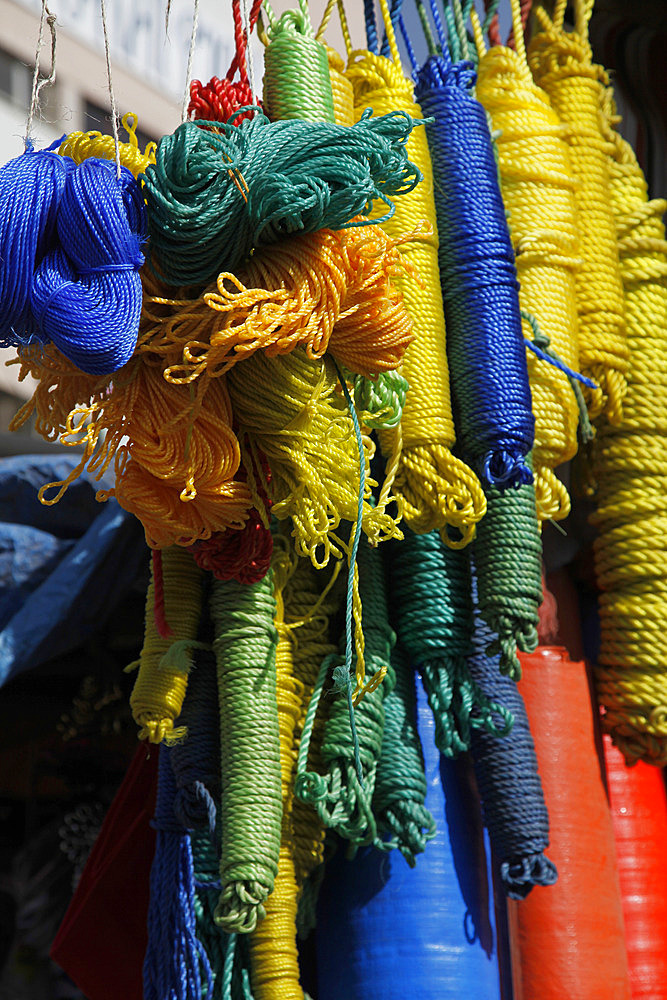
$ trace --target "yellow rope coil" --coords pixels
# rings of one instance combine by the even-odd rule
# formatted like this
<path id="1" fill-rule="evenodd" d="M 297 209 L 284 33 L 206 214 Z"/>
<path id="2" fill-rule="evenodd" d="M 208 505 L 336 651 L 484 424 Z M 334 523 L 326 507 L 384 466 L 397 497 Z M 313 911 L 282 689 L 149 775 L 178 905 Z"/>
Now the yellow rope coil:
<path id="1" fill-rule="evenodd" d="M 599 528 L 595 548 L 596 575 L 602 592 L 600 602 L 601 647 L 595 674 L 598 698 L 604 709 L 604 725 L 630 763 L 640 759 L 663 766 L 667 763 L 667 670 L 664 647 L 667 630 L 667 580 L 664 569 L 667 558 L 667 516 L 664 509 L 667 492 L 667 245 L 662 217 L 667 208 L 665 200 L 648 201 L 646 183 L 630 146 L 616 134 L 613 160 L 610 164 L 611 201 L 616 220 L 621 272 L 625 291 L 628 342 L 632 360 L 620 426 L 600 428 L 594 449 L 594 470 L 598 485 L 598 505 L 593 520 Z"/>
<path id="2" fill-rule="evenodd" d="M 278 634 L 276 653 L 276 692 L 278 708 L 282 797 L 283 808 L 278 869 L 273 890 L 265 904 L 266 915 L 249 937 L 253 994 L 256 1000 L 303 1000 L 303 991 L 299 984 L 299 970 L 296 942 L 297 886 L 293 856 L 292 809 L 297 750 L 295 743 L 295 729 L 302 710 L 304 684 L 294 676 L 294 641 L 292 632 L 285 620 L 284 590 L 295 569 L 296 557 L 291 559 L 285 539 L 276 538 L 272 563 L 274 574 L 274 594 L 276 602 L 275 624 Z"/>
<path id="3" fill-rule="evenodd" d="M 188 673 L 192 663 L 192 646 L 196 641 L 202 605 L 203 574 L 189 553 L 179 547 L 164 550 L 162 557 L 162 570 L 165 618 L 172 632 L 172 638 L 163 638 L 158 632 L 154 617 L 155 597 L 155 582 L 152 568 L 146 600 L 144 644 L 138 663 L 138 672 L 130 700 L 133 718 L 140 728 L 139 739 L 155 743 L 165 742 L 171 744 L 186 735 L 185 727 L 175 727 L 174 723 L 180 714 L 186 691 Z M 127 669 L 132 669 L 137 665 L 132 663 Z"/>
<path id="4" fill-rule="evenodd" d="M 536 318 L 541 334 L 548 336 L 551 348 L 570 369 L 579 370 L 578 325 L 574 278 L 579 265 L 579 237 L 574 196 L 575 185 L 563 129 L 544 92 L 534 84 L 524 56 L 502 45 L 489 49 L 479 60 L 476 95 L 490 116 L 496 136 L 503 199 L 508 214 L 520 288 L 520 307 Z M 528 351 L 528 369 L 536 425 L 534 447 L 532 451 L 538 518 L 558 520 L 569 515 L 570 501 L 566 488 L 551 471 L 558 465 L 572 458 L 577 450 L 578 408 L 573 390 L 565 374 Z"/>
<path id="5" fill-rule="evenodd" d="M 326 565 L 331 555 L 341 557 L 348 545 L 334 534 L 342 520 L 355 521 L 358 503 L 359 457 L 352 421 L 340 388 L 335 367 L 327 357 L 312 362 L 300 347 L 287 355 L 270 358 L 260 351 L 228 372 L 227 381 L 242 444 L 244 465 L 250 476 L 258 477 L 273 503 L 272 512 L 280 521 L 292 517 L 293 535 L 298 553 L 308 557 L 319 567 Z M 361 527 L 372 540 L 402 536 L 394 518 L 369 504 L 371 486 L 376 484 L 367 474 Z M 262 458 L 267 459 L 271 471 L 270 482 L 266 480 L 262 466 Z"/>
<path id="6" fill-rule="evenodd" d="M 113 136 L 103 135 L 98 131 L 82 132 L 77 131 L 68 135 L 59 147 L 59 154 L 71 157 L 77 164 L 90 157 L 109 159 L 115 159 L 115 148 Z M 138 118 L 134 113 L 126 113 L 122 119 L 122 124 L 128 135 L 128 142 L 119 143 L 120 162 L 136 177 L 145 171 L 149 164 L 155 164 L 155 151 L 158 145 L 154 142 L 148 142 L 142 154 L 136 134 Z"/>
<path id="7" fill-rule="evenodd" d="M 402 253 L 416 271 L 395 278 L 413 322 L 414 340 L 404 356 L 403 373 L 410 383 L 402 418 L 403 447 L 396 483 L 396 490 L 402 501 L 405 520 L 414 531 L 424 532 L 452 525 L 460 529 L 465 542 L 473 536 L 475 524 L 485 513 L 485 499 L 477 476 L 450 452 L 455 436 L 452 417 L 443 310 L 439 281 L 436 234 L 402 247 Z M 422 119 L 421 111 L 414 100 L 412 84 L 404 77 L 399 64 L 364 51 L 352 53 L 346 75 L 353 85 L 356 120 L 368 106 L 378 115 L 401 109 L 417 119 Z M 433 179 L 425 130 L 417 126 L 408 139 L 409 155 L 423 173 L 424 179 L 413 191 L 398 198 L 394 216 L 384 227 L 392 238 L 416 229 L 422 222 L 434 223 Z M 393 447 L 391 431 L 379 433 L 383 449 L 386 453 Z"/>
<path id="8" fill-rule="evenodd" d="M 340 125 L 349 126 L 354 125 L 354 98 L 352 86 L 344 74 L 345 66 L 344 61 L 334 49 L 327 45 L 325 47 L 327 53 L 334 108 L 335 122 Z"/>
<path id="9" fill-rule="evenodd" d="M 581 269 L 574 275 L 579 319 L 579 345 L 581 370 L 595 381 L 599 388 L 586 391 L 591 418 L 604 413 L 612 424 L 620 422 L 630 355 L 625 338 L 623 289 L 619 267 L 614 222 L 609 201 L 609 157 L 612 135 L 603 113 L 607 76 L 603 68 L 594 64 L 587 36 L 587 17 L 578 15 L 578 32 L 566 33 L 561 25 L 564 7 L 561 3 L 560 18 L 553 23 L 542 8 L 537 8 L 536 15 L 542 29 L 533 37 L 528 50 L 529 64 L 537 84 L 545 90 L 558 117 L 567 127 L 566 137 L 569 145 L 573 175 L 577 183 L 574 193 L 579 218 Z"/>
<path id="10" fill-rule="evenodd" d="M 394 281 L 410 267 L 397 248 L 418 235 L 406 233 L 393 240 L 377 225 L 334 232 L 329 230 L 289 237 L 268 249 L 255 252 L 238 276 L 225 271 L 218 276 L 216 287 L 193 300 L 166 299 L 158 294 L 146 297 L 144 316 L 156 305 L 166 307 L 142 324 L 137 351 L 157 356 L 165 369 L 165 378 L 173 384 L 191 382 L 204 373 L 215 379 L 260 349 L 270 356 L 287 353 L 302 344 L 311 360 L 319 358 L 328 350 L 344 365 L 358 374 L 373 375 L 397 368 L 412 337 L 412 323 Z"/>

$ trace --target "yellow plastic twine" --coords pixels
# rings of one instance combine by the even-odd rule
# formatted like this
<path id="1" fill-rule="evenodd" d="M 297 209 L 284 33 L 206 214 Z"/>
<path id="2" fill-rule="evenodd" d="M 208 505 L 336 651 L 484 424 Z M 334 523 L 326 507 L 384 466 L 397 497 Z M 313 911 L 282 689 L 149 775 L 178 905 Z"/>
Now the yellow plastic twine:
<path id="1" fill-rule="evenodd" d="M 518 0 L 511 0 L 517 51 L 498 45 L 485 51 L 478 19 L 474 17 L 479 56 L 476 96 L 489 114 L 496 137 L 502 193 L 509 220 L 520 288 L 520 307 L 536 319 L 541 335 L 548 338 L 551 350 L 574 372 L 579 366 L 577 305 L 575 295 L 575 275 L 580 265 L 578 231 L 571 164 L 563 126 L 552 109 L 546 93 L 534 84 L 526 60 Z M 573 457 L 577 450 L 578 407 L 575 395 L 565 374 L 528 351 L 528 368 L 535 420 L 535 442 L 532 454 L 538 519 L 564 519 L 571 509 L 568 491 L 551 470 Z"/>
<path id="2" fill-rule="evenodd" d="M 593 0 L 579 0 L 575 3 L 576 32 L 566 33 L 563 28 L 566 0 L 557 0 L 553 22 L 542 8 L 537 8 L 536 17 L 542 30 L 533 37 L 528 50 L 528 61 L 536 82 L 545 90 L 558 117 L 567 127 L 566 138 L 569 144 L 573 176 L 577 182 L 574 194 L 579 218 L 581 269 L 574 275 L 579 321 L 579 345 L 581 370 L 596 382 L 598 389 L 586 390 L 591 418 L 604 413 L 612 424 L 620 421 L 630 355 L 625 341 L 623 289 L 619 267 L 614 220 L 609 202 L 609 159 L 611 132 L 602 112 L 608 78 L 603 68 L 593 63 L 587 31 Z"/>
<path id="3" fill-rule="evenodd" d="M 299 984 L 299 970 L 296 942 L 297 887 L 293 854 L 292 822 L 292 805 L 294 797 L 294 774 L 296 763 L 295 730 L 302 709 L 303 685 L 294 675 L 294 643 L 292 632 L 285 621 L 284 589 L 294 570 L 294 561 L 290 559 L 286 539 L 276 538 L 273 561 L 274 596 L 276 603 L 275 626 L 277 631 L 276 662 L 276 692 L 279 724 L 282 801 L 282 819 L 278 869 L 272 893 L 265 902 L 265 915 L 250 937 L 251 978 L 254 998 L 260 1000 L 303 1000 L 303 991 Z"/>
<path id="4" fill-rule="evenodd" d="M 351 126 L 354 122 L 354 98 L 352 85 L 344 75 L 345 63 L 339 54 L 331 46 L 325 45 L 328 60 L 335 119 L 336 123 L 340 125 Z"/>
<path id="5" fill-rule="evenodd" d="M 260 351 L 228 373 L 227 380 L 243 451 L 243 463 L 250 476 L 258 478 L 273 503 L 272 512 L 280 521 L 292 517 L 292 530 L 297 552 L 310 558 L 316 567 L 326 566 L 331 555 L 341 557 L 348 545 L 334 534 L 342 519 L 355 522 L 358 508 L 359 456 L 351 417 L 339 386 L 337 372 L 329 358 L 311 361 L 300 347 L 287 355 L 270 358 Z M 394 518 L 369 504 L 371 486 L 377 485 L 367 474 L 362 520 L 363 531 L 375 542 L 391 537 L 402 537 Z M 266 479 L 262 467 L 262 457 L 267 459 L 271 472 L 270 483 Z"/>
<path id="6" fill-rule="evenodd" d="M 665 576 L 667 525 L 664 500 L 667 493 L 667 245 L 662 217 L 667 208 L 666 200 L 648 201 L 646 183 L 630 145 L 616 135 L 615 158 L 611 163 L 611 200 L 616 219 L 621 270 L 625 292 L 628 341 L 632 361 L 621 423 L 617 428 L 602 427 L 594 451 L 594 470 L 598 481 L 597 508 L 594 518 L 599 534 L 595 544 L 595 563 L 600 595 L 601 648 L 595 675 L 598 698 L 604 709 L 604 725 L 630 764 L 639 758 L 664 767 L 667 763 L 667 666 L 665 660 L 665 637 L 667 633 L 667 580 Z"/>
<path id="7" fill-rule="evenodd" d="M 193 300 L 172 300 L 151 296 L 147 303 L 170 303 L 170 310 L 141 326 L 137 351 L 157 356 L 165 369 L 165 378 L 172 383 L 189 383 L 204 373 L 215 379 L 260 349 L 270 356 L 288 353 L 301 344 L 310 359 L 318 359 L 328 350 L 345 366 L 358 374 L 372 375 L 397 368 L 412 337 L 412 324 L 395 281 L 411 265 L 403 260 L 398 245 L 417 237 L 411 233 L 392 240 L 378 225 L 337 231 L 326 230 L 287 238 L 268 249 L 256 251 L 238 276 L 226 271 L 219 275 L 216 288 Z"/>
<path id="8" fill-rule="evenodd" d="M 130 701 L 133 718 L 140 728 L 139 738 L 156 744 L 164 741 L 169 745 L 186 735 L 185 727 L 175 727 L 174 722 L 180 714 L 187 687 L 188 673 L 192 665 L 192 651 L 195 647 L 202 606 L 203 573 L 186 550 L 172 547 L 162 553 L 162 577 L 165 617 L 172 634 L 172 638 L 164 638 L 159 634 L 154 616 L 156 584 L 151 566 L 151 578 L 146 599 L 144 643 L 139 661 L 127 667 L 128 671 L 139 668 Z"/>
<path id="9" fill-rule="evenodd" d="M 414 325 L 415 338 L 404 358 L 403 373 L 410 383 L 402 418 L 403 447 L 396 481 L 396 491 L 402 502 L 405 520 L 414 531 L 421 533 L 451 525 L 460 529 L 464 542 L 472 537 L 475 524 L 485 513 L 485 496 L 474 473 L 450 452 L 455 436 L 452 418 L 443 308 L 440 290 L 436 234 L 403 247 L 402 253 L 414 266 L 422 281 L 413 273 L 395 278 Z M 370 106 L 377 115 L 400 109 L 417 119 L 422 119 L 421 110 L 414 100 L 412 84 L 403 75 L 386 1 L 380 0 L 392 56 L 391 60 L 367 51 L 351 52 L 346 76 L 353 84 L 356 120 Z M 426 136 L 423 128 L 415 128 L 408 139 L 409 156 L 422 172 L 424 179 L 413 191 L 397 200 L 395 214 L 384 227 L 393 238 L 413 230 L 424 221 L 434 225 L 433 181 Z M 393 447 L 393 433 L 384 431 L 379 434 L 383 449 L 387 454 Z"/>
<path id="10" fill-rule="evenodd" d="M 90 157 L 113 160 L 116 154 L 113 136 L 103 135 L 98 131 L 82 132 L 77 131 L 68 135 L 59 147 L 58 154 L 71 157 L 77 164 Z M 146 170 L 148 165 L 155 162 L 156 143 L 151 141 L 147 143 L 142 154 L 136 134 L 139 119 L 134 113 L 126 113 L 122 119 L 122 124 L 128 135 L 128 142 L 119 142 L 120 164 L 128 168 L 135 177 Z"/>
<path id="11" fill-rule="evenodd" d="M 265 113 L 272 120 L 294 119 L 335 122 L 334 108 L 327 53 L 321 44 L 317 41 L 311 25 L 306 0 L 299 0 L 298 9 L 286 10 L 278 20 L 269 3 L 265 1 L 263 7 L 268 23 L 268 44 L 265 51 L 263 101 Z"/>

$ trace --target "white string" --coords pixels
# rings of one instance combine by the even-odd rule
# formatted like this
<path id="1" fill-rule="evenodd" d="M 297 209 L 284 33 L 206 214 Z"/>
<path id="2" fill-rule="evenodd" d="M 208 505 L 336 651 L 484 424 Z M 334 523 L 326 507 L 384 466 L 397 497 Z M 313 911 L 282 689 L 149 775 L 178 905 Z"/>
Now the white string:
<path id="1" fill-rule="evenodd" d="M 243 24 L 243 28 L 246 39 L 246 55 L 250 88 L 252 101 L 255 102 L 256 96 L 254 68 L 251 39 L 250 10 L 249 0 L 241 0 L 241 8 Z"/>
<path id="2" fill-rule="evenodd" d="M 56 16 L 50 13 L 47 7 L 46 0 L 42 0 L 38 38 L 35 56 L 30 105 L 26 124 L 25 147 L 31 144 L 30 136 L 40 93 L 43 88 L 54 83 L 56 76 Z M 49 27 L 51 35 L 51 70 L 49 76 L 39 80 L 39 66 L 41 49 L 43 42 L 45 20 Z"/>
<path id="3" fill-rule="evenodd" d="M 189 102 L 190 100 L 190 85 L 192 77 L 192 72 L 193 60 L 196 42 L 196 37 L 198 24 L 199 4 L 199 0 L 194 0 L 193 16 L 186 74 L 185 89 L 182 108 L 181 119 L 182 124 L 187 120 Z"/>
<path id="4" fill-rule="evenodd" d="M 105 0 L 100 0 L 102 23 L 105 47 L 106 64 L 109 96 L 110 100 L 112 121 L 112 128 L 114 143 L 117 177 L 120 178 L 121 174 L 120 151 L 117 114 L 112 78 L 110 50 L 106 14 L 106 5 Z"/>

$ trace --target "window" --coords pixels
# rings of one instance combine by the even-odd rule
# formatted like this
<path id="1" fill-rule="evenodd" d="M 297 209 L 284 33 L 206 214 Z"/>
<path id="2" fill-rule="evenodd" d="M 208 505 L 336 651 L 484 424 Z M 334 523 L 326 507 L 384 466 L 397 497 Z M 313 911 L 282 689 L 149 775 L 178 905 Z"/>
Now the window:
<path id="1" fill-rule="evenodd" d="M 8 99 L 13 103 L 26 108 L 29 107 L 32 84 L 32 69 L 7 51 L 0 49 L 0 95 Z"/>

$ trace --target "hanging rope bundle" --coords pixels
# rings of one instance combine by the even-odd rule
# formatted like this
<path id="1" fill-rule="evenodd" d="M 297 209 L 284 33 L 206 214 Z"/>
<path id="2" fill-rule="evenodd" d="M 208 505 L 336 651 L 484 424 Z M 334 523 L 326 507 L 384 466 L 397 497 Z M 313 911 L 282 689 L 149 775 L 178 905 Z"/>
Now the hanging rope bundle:
<path id="1" fill-rule="evenodd" d="M 451 373 L 458 449 L 465 460 L 489 483 L 500 488 L 520 486 L 533 478 L 525 460 L 533 444 L 534 424 L 520 314 L 515 263 L 500 190 L 495 158 L 484 109 L 472 94 L 476 76 L 468 62 L 453 64 L 447 55 L 432 56 L 418 72 L 416 94 L 425 115 L 434 121 L 426 126 L 435 179 L 435 206 L 438 220 L 440 277 L 447 325 L 447 350 Z"/>
<path id="2" fill-rule="evenodd" d="M 214 76 L 205 86 L 198 80 L 193 80 L 190 84 L 190 101 L 188 107 L 188 118 L 225 122 L 240 109 L 256 104 L 257 98 L 252 92 L 248 76 L 246 53 L 249 42 L 239 0 L 232 0 L 232 8 L 235 42 L 235 55 L 225 78 L 221 79 Z M 256 23 L 263 0 L 253 0 L 249 15 L 247 26 L 251 32 Z M 240 113 L 235 120 L 239 121 L 253 116 L 254 110 L 250 109 Z M 239 72 L 239 79 L 235 81 L 234 78 L 237 68 Z"/>
<path id="3" fill-rule="evenodd" d="M 487 697 L 470 675 L 468 663 L 473 625 L 469 561 L 465 553 L 447 547 L 435 532 L 420 536 L 406 531 L 404 541 L 391 549 L 391 615 L 400 643 L 413 665 L 419 670 L 434 718 L 436 746 L 444 756 L 451 757 L 469 749 L 472 731 L 477 728 L 485 729 L 497 736 L 502 736 L 512 722 L 501 707 Z"/>
<path id="4" fill-rule="evenodd" d="M 344 228 L 358 215 L 367 215 L 377 199 L 387 206 L 387 218 L 393 211 L 392 197 L 411 191 L 420 179 L 419 170 L 407 159 L 406 142 L 414 123 L 407 114 L 395 112 L 378 118 L 367 115 L 350 129 L 326 122 L 280 121 L 272 123 L 262 114 L 238 123 L 217 124 L 186 122 L 159 141 L 155 162 L 142 176 L 148 208 L 151 256 L 167 283 L 178 285 L 201 284 L 215 277 L 222 269 L 236 267 L 254 246 L 275 242 L 288 233 Z"/>
<path id="5" fill-rule="evenodd" d="M 278 866 L 282 809 L 279 728 L 276 695 L 276 656 L 277 634 L 274 623 L 276 605 L 273 595 L 273 575 L 270 571 L 260 582 L 244 586 L 234 581 L 213 582 L 209 603 L 216 635 L 213 646 L 217 661 L 221 752 L 221 817 L 222 841 L 220 864 L 221 892 L 215 914 L 216 923 L 224 931 L 245 933 L 252 932 L 265 914 L 264 903 L 272 890 Z"/>
<path id="6" fill-rule="evenodd" d="M 601 429 L 594 453 L 594 471 L 598 484 L 597 509 L 592 519 L 599 531 L 594 546 L 597 581 L 602 592 L 599 600 L 601 643 L 596 674 L 597 696 L 605 711 L 604 724 L 630 764 L 639 758 L 658 765 L 667 763 L 667 672 L 663 650 L 667 621 L 667 588 L 664 575 L 665 549 L 664 497 L 667 485 L 667 245 L 662 217 L 667 207 L 665 200 L 648 201 L 646 182 L 629 145 L 616 134 L 614 159 L 610 163 L 612 207 L 615 215 L 621 271 L 625 293 L 628 341 L 632 362 L 622 420 L 618 427 Z"/>
<path id="7" fill-rule="evenodd" d="M 472 553 L 477 583 L 478 608 L 482 619 L 497 637 L 485 650 L 490 657 L 499 654 L 500 670 L 516 681 L 521 677 L 521 670 L 516 648 L 526 653 L 533 652 L 537 645 L 538 609 L 543 600 L 542 577 L 542 546 L 536 510 L 535 492 L 532 484 L 526 484 L 517 490 L 501 491 L 493 487 L 487 487 L 487 514 L 479 526 Z"/>
<path id="8" fill-rule="evenodd" d="M 416 866 L 415 856 L 425 850 L 426 843 L 436 835 L 436 822 L 425 804 L 427 789 L 422 748 L 417 727 L 417 711 L 414 670 L 410 666 L 404 652 L 398 646 L 393 649 L 391 658 L 396 680 L 394 688 L 386 694 L 384 701 L 385 717 L 381 752 L 377 767 L 376 778 L 372 807 L 377 820 L 379 835 L 375 842 L 376 848 L 386 851 L 398 848 L 410 866 Z"/>
<path id="9" fill-rule="evenodd" d="M 209 960 L 196 934 L 195 899 L 195 883 L 191 840 L 187 832 L 174 817 L 176 788 L 168 749 L 163 747 L 160 752 L 156 808 L 153 824 L 157 832 L 155 852 L 150 875 L 150 901 L 148 917 L 148 940 L 143 969 L 144 997 L 148 1000 L 163 1000 L 168 997 L 178 1000 L 202 1000 L 211 995 L 213 983 Z"/>
<path id="10" fill-rule="evenodd" d="M 282 824 L 278 868 L 273 891 L 265 903 L 266 914 L 249 939 L 253 992 L 257 1000 L 272 1000 L 278 982 L 283 996 L 303 1000 L 303 992 L 299 985 L 299 969 L 296 945 L 297 887 L 293 855 L 292 810 L 297 753 L 295 742 L 295 730 L 302 709 L 303 685 L 294 675 L 293 654 L 294 644 L 293 633 L 285 621 L 284 591 L 295 567 L 296 557 L 290 553 L 285 539 L 277 538 L 274 553 L 273 566 L 274 594 L 276 605 L 275 625 L 278 635 L 276 650 L 276 688 L 279 729 L 282 802 Z"/>
<path id="11" fill-rule="evenodd" d="M 243 584 L 253 583 L 263 578 L 269 568 L 273 549 L 272 533 L 262 522 L 259 512 L 254 507 L 249 510 L 247 521 L 241 529 L 230 529 L 214 534 L 209 538 L 195 543 L 192 549 L 194 559 L 201 568 L 210 572 L 219 580 L 227 580 L 234 579 Z"/>
<path id="12" fill-rule="evenodd" d="M 475 524 L 484 513 L 484 497 L 475 474 L 449 451 L 454 441 L 442 302 L 438 284 L 437 236 L 431 235 L 403 248 L 404 255 L 416 270 L 396 279 L 413 322 L 414 340 L 404 359 L 403 372 L 410 386 L 402 418 L 403 445 L 396 484 L 406 522 L 412 529 L 421 533 L 450 524 L 460 529 L 464 539 L 470 539 Z M 422 120 L 421 110 L 414 100 L 412 84 L 402 74 L 396 41 L 386 15 L 385 24 L 392 47 L 392 60 L 367 52 L 347 53 L 351 56 L 346 75 L 354 87 L 355 117 L 359 118 L 370 105 L 377 115 L 399 108 L 415 120 Z M 415 129 L 408 140 L 410 154 L 425 179 L 414 191 L 399 200 L 392 218 L 383 222 L 388 234 L 395 238 L 427 221 L 434 221 L 433 181 L 426 136 L 422 129 Z M 396 447 L 393 431 L 380 434 L 383 451 L 388 454 Z"/>
<path id="13" fill-rule="evenodd" d="M 335 120 L 338 125 L 352 126 L 354 122 L 354 98 L 352 85 L 345 75 L 345 63 L 338 53 L 328 45 L 324 45 L 327 54 Z"/>
<path id="14" fill-rule="evenodd" d="M 61 157 L 51 150 L 36 151 L 28 144 L 24 153 L 0 166 L 0 230 L 3 235 L 3 247 L 0 256 L 0 347 L 18 346 L 44 338 L 32 308 L 31 296 L 34 271 L 50 248 L 55 231 L 57 213 L 64 190 L 67 176 L 76 166 L 69 157 Z"/>
<path id="15" fill-rule="evenodd" d="M 182 549 L 174 547 L 163 552 L 161 580 L 157 580 L 153 564 L 146 602 L 144 642 L 139 662 L 128 666 L 128 671 L 138 666 L 138 672 L 130 700 L 133 717 L 140 729 L 139 739 L 155 743 L 165 742 L 171 744 L 186 735 L 184 727 L 175 727 L 174 722 L 180 715 L 186 690 L 200 619 L 202 599 L 202 574 L 189 553 Z M 165 616 L 171 633 L 171 638 L 165 638 L 160 634 L 155 618 L 156 589 L 163 587 Z"/>
<path id="16" fill-rule="evenodd" d="M 574 194 L 579 221 L 581 268 L 574 276 L 579 320 L 579 344 L 581 369 L 599 386 L 589 394 L 589 411 L 592 418 L 604 412 L 611 423 L 619 423 L 630 356 L 625 339 L 623 290 L 619 268 L 614 221 L 609 203 L 609 175 L 608 156 L 611 134 L 602 114 L 608 77 L 602 67 L 593 64 L 591 48 L 587 36 L 592 0 L 578 0 L 575 4 L 576 30 L 567 34 L 562 26 L 566 3 L 560 2 L 553 22 L 541 7 L 536 9 L 536 16 L 542 30 L 533 36 L 528 51 L 528 61 L 536 83 L 545 90 L 558 117 L 565 126 L 575 187 Z"/>
<path id="17" fill-rule="evenodd" d="M 472 736 L 472 757 L 485 820 L 494 852 L 500 863 L 500 874 L 506 894 L 511 898 L 524 898 L 535 885 L 552 885 L 557 879 L 556 867 L 543 854 L 549 844 L 549 820 L 538 770 L 534 745 L 522 697 L 514 681 L 500 673 L 498 658 L 488 658 L 486 650 L 493 640 L 493 634 L 477 614 L 473 638 L 474 652 L 469 661 L 471 675 L 489 700 L 501 705 L 513 723 L 510 732 L 501 738 L 482 729 L 474 730 Z"/>
<path id="18" fill-rule="evenodd" d="M 57 151 L 62 156 L 67 156 L 78 164 L 89 158 L 114 160 L 116 154 L 113 136 L 103 134 L 98 131 L 81 132 L 77 130 L 67 135 Z M 122 117 L 122 124 L 128 135 L 128 141 L 118 143 L 120 163 L 132 173 L 135 178 L 146 169 L 149 164 L 155 162 L 155 151 L 157 143 L 148 141 L 142 154 L 136 133 L 138 121 L 136 114 L 128 113 Z"/>
<path id="19" fill-rule="evenodd" d="M 124 167 L 118 178 L 115 164 L 109 160 L 87 159 L 67 174 L 57 214 L 57 241 L 35 272 L 31 297 L 35 318 L 44 340 L 50 341 L 83 372 L 104 374 L 116 371 L 130 359 L 136 346 L 142 297 L 139 269 L 145 260 L 139 246 L 145 237 L 145 211 L 141 189 L 132 174 Z"/>
<path id="20" fill-rule="evenodd" d="M 574 196 L 575 183 L 563 129 L 544 92 L 534 84 L 526 62 L 522 33 L 516 29 L 517 52 L 500 45 L 480 54 L 476 96 L 489 114 L 496 136 L 502 194 L 509 220 L 519 282 L 519 301 L 522 308 L 536 319 L 541 335 L 547 339 L 552 350 L 574 372 L 579 367 L 577 304 L 575 294 L 575 276 L 579 267 L 579 237 Z M 566 488 L 554 475 L 552 469 L 573 457 L 577 449 L 578 405 L 567 375 L 529 352 L 527 360 L 533 409 L 536 423 L 533 457 L 538 518 L 560 520 L 569 514 L 570 502 Z"/>
<path id="21" fill-rule="evenodd" d="M 267 116 L 272 120 L 298 119 L 316 122 L 335 122 L 332 90 L 327 55 L 324 46 L 318 42 L 312 29 L 306 0 L 300 0 L 299 7 L 285 12 L 277 19 L 269 3 L 265 0 L 263 8 L 268 20 L 268 43 L 264 56 L 264 106 Z"/>
<path id="22" fill-rule="evenodd" d="M 299 751 L 295 789 L 298 797 L 315 808 L 323 825 L 334 830 L 356 847 L 373 842 L 377 835 L 377 825 L 371 806 L 384 726 L 384 697 L 394 686 L 395 678 L 389 655 L 396 639 L 388 623 L 382 563 L 379 551 L 363 541 L 358 551 L 359 589 L 363 612 L 363 638 L 365 658 L 364 695 L 355 708 L 354 721 L 359 747 L 360 778 L 355 758 L 354 735 L 351 729 L 348 702 L 343 692 L 336 692 L 325 724 L 320 751 L 324 775 L 307 770 L 308 752 L 313 724 L 323 689 L 333 670 L 334 681 L 338 679 L 337 670 L 346 670 L 341 659 L 333 656 L 323 661 L 306 717 Z"/>
<path id="23" fill-rule="evenodd" d="M 242 444 L 244 466 L 253 472 L 272 501 L 272 514 L 281 521 L 292 517 L 292 531 L 298 553 L 310 558 L 317 567 L 326 565 L 331 555 L 339 557 L 346 546 L 335 534 L 342 520 L 355 521 L 359 504 L 358 489 L 359 451 L 347 405 L 340 392 L 335 368 L 327 358 L 312 363 L 301 348 L 281 357 L 269 358 L 261 351 L 228 372 L 227 381 Z M 374 540 L 395 535 L 398 530 L 395 520 L 386 512 L 372 507 L 368 501 L 374 481 L 367 477 L 362 514 L 362 528 Z M 266 457 L 271 471 L 271 482 L 264 481 L 259 455 Z M 256 386 L 262 386 L 261 395 L 256 394 Z"/>
<path id="24" fill-rule="evenodd" d="M 370 375 L 397 368 L 411 339 L 412 324 L 393 280 L 405 270 L 397 244 L 413 238 L 407 234 L 399 241 L 389 239 L 378 225 L 335 232 L 328 230 L 286 238 L 277 244 L 254 253 L 237 276 L 228 271 L 218 275 L 216 287 L 193 300 L 172 300 L 153 295 L 153 301 L 172 303 L 168 313 L 142 323 L 139 351 L 159 356 L 168 382 L 189 382 L 205 372 L 215 378 L 260 349 L 270 356 L 287 353 L 302 344 L 311 359 L 319 358 L 328 350 L 338 361 L 354 371 Z"/>

